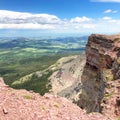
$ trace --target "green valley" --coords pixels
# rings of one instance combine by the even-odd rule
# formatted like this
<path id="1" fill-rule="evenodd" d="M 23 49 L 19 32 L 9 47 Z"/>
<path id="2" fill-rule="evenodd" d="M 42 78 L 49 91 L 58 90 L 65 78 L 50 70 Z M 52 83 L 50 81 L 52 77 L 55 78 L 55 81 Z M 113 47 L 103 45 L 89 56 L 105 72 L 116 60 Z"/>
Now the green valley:
<path id="1" fill-rule="evenodd" d="M 87 42 L 87 36 L 83 36 L 85 37 L 76 37 L 60 38 L 50 39 L 30 38 L 0 38 L 0 76 L 3 77 L 6 83 L 7 84 L 11 86 L 12 83 L 27 75 L 37 71 L 41 71 L 47 68 L 51 65 L 55 63 L 56 61 L 62 57 L 72 55 L 80 54 L 80 52 L 84 51 L 86 42 Z M 31 89 L 36 86 L 33 85 L 31 86 L 27 84 L 25 88 L 27 89 Z M 37 81 L 36 85 L 38 85 L 40 81 L 36 80 Z M 32 76 L 32 79 L 35 79 L 35 76 Z M 19 86 L 17 86 L 17 88 L 22 88 Z M 40 85 L 42 85 L 45 84 L 44 82 Z M 44 79 L 45 82 L 45 78 L 40 78 L 43 79 Z M 38 92 L 38 90 L 35 91 Z M 49 77 L 49 72 L 48 75 Z"/>

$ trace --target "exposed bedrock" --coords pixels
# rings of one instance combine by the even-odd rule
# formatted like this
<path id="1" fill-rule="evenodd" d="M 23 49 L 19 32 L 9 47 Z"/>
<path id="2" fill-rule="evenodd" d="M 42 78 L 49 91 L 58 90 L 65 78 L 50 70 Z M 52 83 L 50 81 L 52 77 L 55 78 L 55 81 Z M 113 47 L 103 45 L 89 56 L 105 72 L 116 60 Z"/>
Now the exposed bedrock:
<path id="1" fill-rule="evenodd" d="M 82 108 L 87 110 L 88 114 L 90 112 L 99 112 L 106 111 L 107 114 L 107 104 L 105 104 L 103 103 L 111 100 L 113 105 L 115 109 L 108 112 L 110 114 L 118 114 L 119 117 L 120 113 L 118 111 L 120 110 L 120 106 L 117 106 L 118 103 L 117 102 L 120 97 L 120 90 L 119 92 L 120 86 L 120 41 L 120 35 L 107 35 L 91 34 L 93 35 L 89 36 L 87 45 L 86 46 L 86 64 L 84 68 L 83 73 L 81 77 L 81 81 L 82 87 L 81 93 L 79 95 L 79 100 L 74 100 L 75 103 Z M 114 96 L 114 100 L 110 99 Z M 110 105 L 110 102 L 107 103 L 109 103 L 108 106 Z M 117 107 L 117 111 L 116 109 Z"/>

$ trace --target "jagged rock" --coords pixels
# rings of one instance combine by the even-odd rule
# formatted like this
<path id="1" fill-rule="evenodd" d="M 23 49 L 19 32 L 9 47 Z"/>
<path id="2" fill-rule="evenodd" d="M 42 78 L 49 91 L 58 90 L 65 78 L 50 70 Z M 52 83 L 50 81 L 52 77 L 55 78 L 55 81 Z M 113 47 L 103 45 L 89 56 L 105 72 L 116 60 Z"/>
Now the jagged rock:
<path id="1" fill-rule="evenodd" d="M 117 60 L 117 58 L 119 54 L 120 46 L 120 35 L 106 35 L 92 34 L 89 38 L 88 42 L 86 46 L 86 56 L 87 64 L 88 64 L 99 69 L 100 70 L 104 68 L 107 68 L 108 69 L 112 67 L 112 63 L 113 63 L 116 58 Z"/>
<path id="2" fill-rule="evenodd" d="M 3 108 L 3 112 L 4 114 L 8 114 L 8 112 L 6 108 L 4 106 Z"/>
<path id="3" fill-rule="evenodd" d="M 107 86 L 106 86 L 105 90 L 107 90 L 107 94 L 106 92 L 101 103 L 102 107 L 102 113 L 105 115 L 110 115 L 110 114 L 115 117 L 117 116 L 120 117 L 120 79 L 113 81 L 111 81 L 107 82 Z M 107 104 L 104 103 L 105 100 Z"/>
<path id="4" fill-rule="evenodd" d="M 80 99 L 77 101 L 76 102 L 80 107 L 87 110 L 87 112 L 95 112 L 93 111 L 101 112 L 104 114 L 109 116 L 110 115 L 114 117 L 120 116 L 120 106 L 118 105 L 119 101 L 118 96 L 120 96 L 120 89 L 119 91 L 118 89 L 120 84 L 119 82 L 120 76 L 120 35 L 106 35 L 92 34 L 89 38 L 86 47 L 86 65 L 83 72 L 81 80 L 82 86 L 82 91 L 79 97 Z M 116 89 L 118 90 L 116 93 L 115 94 Z M 110 99 L 105 99 L 107 97 Z M 101 106 L 104 104 L 106 106 Z M 111 84 L 108 83 L 110 82 Z"/>

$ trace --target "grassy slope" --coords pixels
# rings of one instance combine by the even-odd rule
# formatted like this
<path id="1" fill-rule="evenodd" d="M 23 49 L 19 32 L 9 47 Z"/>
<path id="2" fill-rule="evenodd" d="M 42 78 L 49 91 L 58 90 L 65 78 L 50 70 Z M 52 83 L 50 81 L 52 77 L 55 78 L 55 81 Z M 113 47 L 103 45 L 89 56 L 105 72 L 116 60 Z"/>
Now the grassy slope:
<path id="1" fill-rule="evenodd" d="M 29 53 L 23 52 L 23 55 L 18 55 L 20 54 L 15 55 L 11 50 L 11 53 L 6 54 L 5 57 L 1 58 L 2 59 L 0 63 L 0 73 L 4 78 L 6 83 L 10 85 L 12 82 L 26 75 L 39 70 L 42 70 L 48 67 L 53 64 L 60 58 L 64 56 L 66 56 L 70 54 L 74 54 L 72 53 L 63 53 L 59 54 L 43 55 L 39 53 L 38 54 L 34 56 L 34 54 L 33 53 Z"/>

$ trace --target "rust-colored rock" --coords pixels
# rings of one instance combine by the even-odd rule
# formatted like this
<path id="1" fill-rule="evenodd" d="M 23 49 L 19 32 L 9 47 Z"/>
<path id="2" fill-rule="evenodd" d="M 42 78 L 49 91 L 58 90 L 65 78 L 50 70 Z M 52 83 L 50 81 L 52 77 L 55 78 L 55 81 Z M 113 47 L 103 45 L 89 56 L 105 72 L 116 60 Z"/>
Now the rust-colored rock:
<path id="1" fill-rule="evenodd" d="M 107 68 L 108 69 L 112 67 L 112 63 L 113 63 L 116 58 L 117 60 L 118 54 L 119 56 L 120 44 L 120 35 L 105 35 L 93 34 L 89 37 L 88 42 L 86 46 L 86 52 L 87 64 L 88 64 L 99 69 L 100 70 L 104 68 Z"/>
<path id="2" fill-rule="evenodd" d="M 79 97 L 80 99 L 77 101 L 76 102 L 81 108 L 86 109 L 87 112 L 101 112 L 105 115 L 109 116 L 110 115 L 115 119 L 120 118 L 120 108 L 119 104 L 120 100 L 120 35 L 109 35 L 91 34 L 93 35 L 89 36 L 87 45 L 86 46 L 86 65 L 84 68 L 84 69 L 81 80 L 82 84 L 82 91 Z"/>
<path id="3" fill-rule="evenodd" d="M 103 110 L 102 108 L 102 113 L 105 115 L 111 115 L 115 117 L 117 116 L 120 117 L 120 79 L 113 81 L 111 81 L 107 82 L 107 85 L 105 89 L 105 94 L 102 102 L 102 105 L 101 103 Z M 104 101 L 106 101 L 106 103 L 103 102 Z"/>

